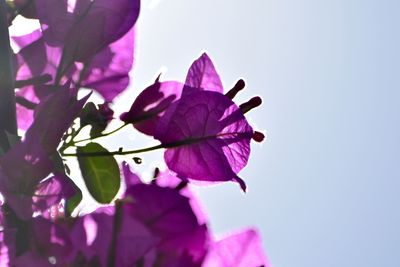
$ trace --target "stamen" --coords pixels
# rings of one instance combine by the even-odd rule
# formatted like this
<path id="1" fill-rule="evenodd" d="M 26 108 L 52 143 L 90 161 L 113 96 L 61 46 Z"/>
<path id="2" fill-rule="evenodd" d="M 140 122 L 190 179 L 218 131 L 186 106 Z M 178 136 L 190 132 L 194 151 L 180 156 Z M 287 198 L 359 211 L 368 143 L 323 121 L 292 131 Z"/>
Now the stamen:
<path id="1" fill-rule="evenodd" d="M 243 114 L 244 114 L 257 107 L 261 105 L 262 104 L 262 100 L 259 96 L 255 96 L 257 97 L 254 97 L 247 102 L 244 103 L 240 105 L 240 108 Z"/>
<path id="2" fill-rule="evenodd" d="M 245 88 L 245 81 L 243 79 L 239 79 L 231 90 L 226 93 L 225 95 L 231 99 L 233 99 L 239 92 Z"/>

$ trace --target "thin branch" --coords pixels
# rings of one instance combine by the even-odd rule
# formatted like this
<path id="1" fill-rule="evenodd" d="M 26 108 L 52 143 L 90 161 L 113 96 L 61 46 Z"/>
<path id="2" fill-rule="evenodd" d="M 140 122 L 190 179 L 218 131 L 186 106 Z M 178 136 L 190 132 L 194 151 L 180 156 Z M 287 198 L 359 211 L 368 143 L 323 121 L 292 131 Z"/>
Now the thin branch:
<path id="1" fill-rule="evenodd" d="M 196 138 L 190 138 L 174 142 L 169 143 L 161 144 L 154 146 L 140 149 L 124 151 L 120 149 L 116 151 L 98 152 L 92 152 L 70 153 L 61 153 L 62 156 L 69 157 L 73 156 L 74 157 L 91 157 L 104 156 L 125 155 L 136 154 L 148 152 L 160 149 L 173 148 L 189 145 L 195 144 L 209 139 L 214 139 L 219 137 L 235 135 L 240 134 L 246 134 L 244 133 L 225 133 L 221 134 L 209 136 L 205 136 Z"/>
<path id="2" fill-rule="evenodd" d="M 11 53 L 10 40 L 8 28 L 8 23 L 6 13 L 7 13 L 5 0 L 0 0 L 0 69 L 0 131 L 2 132 L 6 131 L 12 134 L 17 134 L 16 110 L 15 103 L 14 82 L 14 78 L 12 66 Z"/>
<path id="3" fill-rule="evenodd" d="M 63 153 L 60 155 L 67 157 L 72 157 L 70 156 L 77 157 L 92 157 L 105 156 L 122 155 L 137 154 L 152 151 L 159 149 L 165 148 L 165 146 L 161 144 L 159 145 L 158 145 L 146 148 L 134 150 L 125 151 L 121 150 L 109 152 L 92 152 L 72 153 Z"/>
<path id="4" fill-rule="evenodd" d="M 11 148 L 7 139 L 6 132 L 17 135 L 17 127 L 14 79 L 11 56 L 10 38 L 9 36 L 7 16 L 7 8 L 5 0 L 0 0 L 0 145 L 3 150 L 6 151 Z M 4 217 L 5 227 L 17 230 L 14 232 L 6 231 L 4 238 L 6 240 L 14 240 L 15 250 L 10 250 L 9 255 L 10 261 L 10 265 L 15 265 L 12 259 L 16 256 L 19 256 L 29 250 L 30 243 L 28 242 L 28 238 L 30 235 L 30 225 L 29 221 L 21 220 L 14 211 L 8 204 L 8 199 L 5 197 L 5 202 L 2 206 L 2 213 Z"/>
<path id="5" fill-rule="evenodd" d="M 74 141 L 73 144 L 75 144 L 83 142 L 88 141 L 99 138 L 108 136 L 115 133 L 116 132 L 117 132 L 122 129 L 128 125 L 130 124 L 126 123 L 121 126 L 109 132 L 105 133 L 104 133 L 98 136 L 86 138 L 81 140 Z"/>
<path id="6" fill-rule="evenodd" d="M 46 84 L 46 83 L 51 81 L 52 79 L 51 75 L 47 74 L 46 74 L 39 76 L 24 80 L 19 80 L 15 81 L 15 88 L 21 88 L 25 86 L 32 85 L 37 85 Z"/>
<path id="7" fill-rule="evenodd" d="M 18 104 L 28 109 L 33 110 L 37 107 L 37 104 L 28 100 L 25 98 L 20 96 L 16 96 L 15 100 L 17 104 Z"/>

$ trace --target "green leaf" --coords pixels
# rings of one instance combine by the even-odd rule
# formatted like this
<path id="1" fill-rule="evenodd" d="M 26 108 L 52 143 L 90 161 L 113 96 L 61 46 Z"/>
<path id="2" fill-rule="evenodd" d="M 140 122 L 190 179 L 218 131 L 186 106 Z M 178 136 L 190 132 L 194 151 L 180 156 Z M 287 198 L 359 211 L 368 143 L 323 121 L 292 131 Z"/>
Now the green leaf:
<path id="1" fill-rule="evenodd" d="M 18 135 L 12 134 L 7 131 L 5 131 L 6 136 L 8 140 L 8 142 L 10 146 L 11 147 L 12 147 L 21 141 L 21 139 Z"/>
<path id="2" fill-rule="evenodd" d="M 76 194 L 69 198 L 65 200 L 65 214 L 67 217 L 71 217 L 71 215 L 75 208 L 79 205 L 82 200 L 83 197 L 82 192 L 78 186 L 71 180 L 71 182 L 73 182 L 76 192 Z M 56 172 L 62 173 L 70 179 L 68 176 L 69 174 L 69 169 L 67 165 L 64 162 L 61 156 L 57 151 L 48 157 L 52 160 L 53 164 L 55 173 Z"/>
<path id="3" fill-rule="evenodd" d="M 82 193 L 80 189 L 78 187 L 77 189 L 77 193 L 73 196 L 70 198 L 66 200 L 65 205 L 65 212 L 67 217 L 70 217 L 75 208 L 79 205 L 82 199 Z"/>
<path id="4" fill-rule="evenodd" d="M 121 181 L 119 167 L 114 157 L 110 155 L 111 156 L 78 156 L 78 161 L 84 181 L 90 193 L 96 201 L 103 204 L 110 203 L 114 198 L 119 190 Z M 83 147 L 78 147 L 77 154 L 100 152 L 108 152 L 106 149 L 97 143 L 90 143 Z"/>

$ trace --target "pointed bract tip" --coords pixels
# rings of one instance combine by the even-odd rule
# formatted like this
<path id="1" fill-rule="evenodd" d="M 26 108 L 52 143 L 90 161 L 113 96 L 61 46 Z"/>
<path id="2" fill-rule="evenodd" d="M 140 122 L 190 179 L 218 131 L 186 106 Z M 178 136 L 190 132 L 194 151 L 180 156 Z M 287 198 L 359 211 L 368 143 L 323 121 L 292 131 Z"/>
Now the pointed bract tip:
<path id="1" fill-rule="evenodd" d="M 73 80 L 69 79 L 62 85 L 61 86 L 62 89 L 67 89 L 71 88 L 72 81 Z"/>
<path id="2" fill-rule="evenodd" d="M 208 52 L 203 52 L 199 58 L 200 59 L 201 58 L 205 58 L 210 60 L 210 58 L 208 54 L 206 53 Z"/>
<path id="3" fill-rule="evenodd" d="M 86 103 L 86 102 L 92 94 L 93 92 L 94 91 L 90 91 L 87 95 L 78 100 L 79 101 L 83 103 L 83 104 Z"/>
<path id="4" fill-rule="evenodd" d="M 154 83 L 159 83 L 161 79 L 161 77 L 163 73 L 161 71 L 158 76 L 156 78 Z"/>
<path id="5" fill-rule="evenodd" d="M 244 193 L 246 193 L 247 189 L 247 187 L 245 183 L 241 178 L 237 176 L 237 177 L 232 180 L 236 182 L 237 182 Z"/>

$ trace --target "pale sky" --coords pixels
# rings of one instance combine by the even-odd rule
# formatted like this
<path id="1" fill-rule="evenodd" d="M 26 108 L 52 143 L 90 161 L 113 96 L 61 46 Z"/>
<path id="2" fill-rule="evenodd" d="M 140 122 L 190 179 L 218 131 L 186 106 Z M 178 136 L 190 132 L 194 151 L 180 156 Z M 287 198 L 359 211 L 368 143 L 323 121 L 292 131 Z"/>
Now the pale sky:
<path id="1" fill-rule="evenodd" d="M 230 0 L 165 0 L 144 5 L 138 27 L 137 65 L 132 74 L 132 92 L 121 97 L 128 107 L 134 94 L 151 82 L 162 66 L 167 68 L 164 78 L 184 80 L 189 64 L 205 49 L 213 59 L 228 89 L 239 76 L 245 78 L 249 87 L 238 98 L 239 103 L 255 95 L 263 96 L 264 106 L 250 113 L 249 118 L 255 128 L 265 131 L 268 137 L 263 145 L 254 145 L 249 165 L 240 174 L 248 184 L 249 191 L 245 196 L 234 183 L 197 190 L 209 214 L 211 226 L 217 234 L 253 225 L 260 229 L 267 254 L 275 267 L 352 267 L 399 266 L 400 216 L 398 205 L 400 201 L 400 136 L 399 117 L 400 95 L 399 67 L 400 57 L 399 18 L 400 1 L 346 0 L 252 0 L 246 1 Z M 155 165 L 160 156 L 146 154 L 143 170 Z M 132 147 L 143 145 L 134 138 Z"/>

